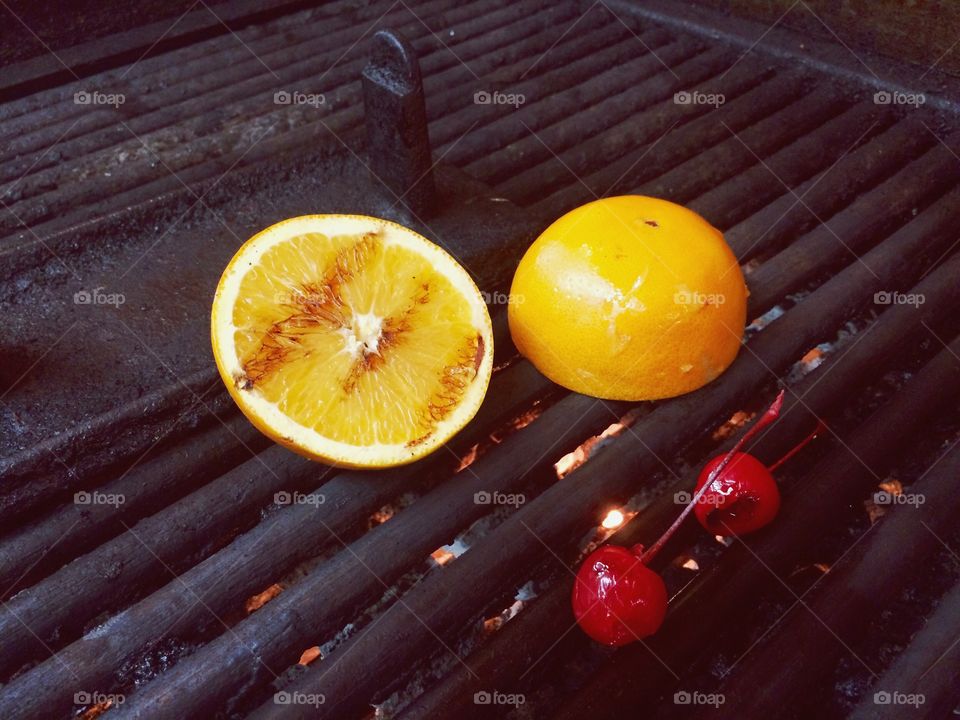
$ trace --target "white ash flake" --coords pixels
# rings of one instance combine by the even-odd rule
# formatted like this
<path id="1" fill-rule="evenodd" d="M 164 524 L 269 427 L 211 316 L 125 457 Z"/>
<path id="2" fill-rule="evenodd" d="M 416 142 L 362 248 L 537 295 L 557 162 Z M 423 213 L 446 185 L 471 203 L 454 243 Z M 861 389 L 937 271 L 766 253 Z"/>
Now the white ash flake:
<path id="1" fill-rule="evenodd" d="M 837 350 L 847 346 L 852 338 L 864 330 L 874 320 L 869 318 L 859 323 L 852 321 L 848 322 L 837 333 L 833 340 L 820 343 L 806 352 L 803 357 L 792 366 L 788 372 L 786 378 L 787 383 L 792 385 L 800 381 L 819 367 L 831 355 L 835 354 Z"/>
<path id="2" fill-rule="evenodd" d="M 748 335 L 756 333 L 762 330 L 774 321 L 784 315 L 785 311 L 781 305 L 776 305 L 761 316 L 755 319 L 747 326 L 746 331 Z"/>
<path id="3" fill-rule="evenodd" d="M 518 601 L 514 601 L 511 605 L 506 608 L 499 614 L 493 617 L 483 620 L 483 626 L 484 632 L 490 633 L 498 631 L 504 625 L 516 616 L 524 607 L 525 603 Z"/>
<path id="4" fill-rule="evenodd" d="M 537 597 L 538 593 L 536 592 L 534 582 L 531 580 L 519 588 L 515 596 L 515 599 L 522 602 L 527 602 Z"/>
<path id="5" fill-rule="evenodd" d="M 89 630 L 84 636 L 87 639 L 95 639 L 107 636 L 111 633 L 115 624 L 122 613 L 118 613 L 103 623 Z"/>
<path id="6" fill-rule="evenodd" d="M 431 554 L 432 561 L 438 565 L 444 565 L 459 557 L 469 549 L 469 544 L 465 541 L 463 537 L 459 537 L 451 544 L 442 546 Z"/>
<path id="7" fill-rule="evenodd" d="M 535 587 L 535 582 L 530 580 L 520 587 L 519 587 L 512 603 L 497 615 L 484 620 L 483 627 L 485 632 L 493 632 L 500 629 L 504 624 L 515 618 L 527 604 L 538 596 Z"/>

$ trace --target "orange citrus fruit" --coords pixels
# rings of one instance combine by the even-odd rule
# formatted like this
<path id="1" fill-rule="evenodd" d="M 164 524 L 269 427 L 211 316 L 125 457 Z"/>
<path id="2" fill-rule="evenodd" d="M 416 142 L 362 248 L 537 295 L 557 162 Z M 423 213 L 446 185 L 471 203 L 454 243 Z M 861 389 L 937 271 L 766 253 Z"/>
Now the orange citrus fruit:
<path id="1" fill-rule="evenodd" d="M 213 354 L 228 391 L 251 422 L 274 440 L 308 457 L 347 467 L 384 467 L 411 462 L 435 450 L 474 417 L 486 392 L 492 369 L 493 344 L 491 322 L 482 296 L 467 272 L 447 252 L 407 228 L 385 220 L 356 215 L 310 215 L 284 220 L 258 233 L 241 247 L 224 271 L 215 294 L 211 320 Z"/>
<path id="2" fill-rule="evenodd" d="M 552 223 L 529 248 L 517 268 L 511 289 L 508 313 L 511 335 L 518 350 L 545 376 L 568 389 L 604 399 L 647 400 L 671 397 L 695 390 L 719 376 L 737 356 L 745 324 L 747 291 L 737 260 L 719 231 L 694 212 L 665 200 L 641 196 L 621 196 L 601 199 L 576 208 Z"/>

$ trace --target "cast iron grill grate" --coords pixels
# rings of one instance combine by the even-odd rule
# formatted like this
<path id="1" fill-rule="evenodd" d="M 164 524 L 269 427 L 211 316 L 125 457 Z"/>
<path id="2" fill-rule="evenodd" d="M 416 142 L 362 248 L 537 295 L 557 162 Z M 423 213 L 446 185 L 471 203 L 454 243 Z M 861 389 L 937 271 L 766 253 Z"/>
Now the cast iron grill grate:
<path id="1" fill-rule="evenodd" d="M 917 613 L 956 638 L 957 532 L 949 526 L 958 462 L 960 256 L 955 251 L 960 192 L 950 96 L 920 107 L 877 103 L 874 88 L 837 63 L 799 63 L 744 30 L 747 40 L 664 15 L 654 3 L 350 3 L 290 12 L 11 99 L 0 107 L 0 240 L 6 260 L 0 282 L 8 331 L 4 345 L 0 570 L 0 681 L 4 718 L 50 718 L 106 709 L 107 717 L 552 717 L 615 716 L 641 708 L 655 718 L 706 716 L 715 709 L 683 700 L 719 691 L 738 714 L 839 717 L 878 710 L 869 700 L 898 682 L 926 696 L 917 716 L 942 717 L 956 705 L 956 648 L 902 618 Z M 229 404 L 207 350 L 207 311 L 218 272 L 243 238 L 282 216 L 335 209 L 394 216 L 453 249 L 489 293 L 497 336 L 497 369 L 481 414 L 447 449 L 413 466 L 373 474 L 323 468 L 267 444 Z M 722 229 L 744 267 L 751 290 L 749 339 L 735 365 L 716 382 L 686 398 L 638 406 L 598 401 L 553 387 L 511 348 L 502 303 L 518 253 L 552 218 L 598 196 L 637 192 L 684 202 Z M 778 383 L 788 388 L 784 419 L 753 448 L 760 458 L 774 458 L 823 417 L 832 431 L 784 473 L 785 509 L 770 531 L 727 547 L 692 532 L 674 539 L 662 568 L 675 595 L 667 625 L 649 642 L 610 653 L 591 645 L 571 623 L 569 568 L 608 532 L 597 526 L 612 506 L 628 517 L 613 542 L 650 542 L 678 511 L 674 499 L 706 457 L 733 441 L 745 416 L 768 403 Z M 365 172 L 361 75 L 374 29 L 399 29 L 419 54 L 438 189 L 436 210 L 424 218 Z M 863 508 L 891 477 L 925 505 Z M 314 702 L 277 703 L 278 690 Z"/>

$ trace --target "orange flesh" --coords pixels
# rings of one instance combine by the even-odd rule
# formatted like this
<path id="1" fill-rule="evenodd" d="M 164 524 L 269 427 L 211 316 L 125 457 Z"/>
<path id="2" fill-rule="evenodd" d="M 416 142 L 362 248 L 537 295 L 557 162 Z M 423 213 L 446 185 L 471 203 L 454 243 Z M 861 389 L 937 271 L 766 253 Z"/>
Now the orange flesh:
<path id="1" fill-rule="evenodd" d="M 243 278 L 232 316 L 237 355 L 244 370 L 232 379 L 237 390 L 259 392 L 291 419 L 335 441 L 354 444 L 420 444 L 456 408 L 476 374 L 487 349 L 460 291 L 423 256 L 399 245 L 386 243 L 378 232 L 328 237 L 317 232 L 300 235 L 269 248 Z"/>

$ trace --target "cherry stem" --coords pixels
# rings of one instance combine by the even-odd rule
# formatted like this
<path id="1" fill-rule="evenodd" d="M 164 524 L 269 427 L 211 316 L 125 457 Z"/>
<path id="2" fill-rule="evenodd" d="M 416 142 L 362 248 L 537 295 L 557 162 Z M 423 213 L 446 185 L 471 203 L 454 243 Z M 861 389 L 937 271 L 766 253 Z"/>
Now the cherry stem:
<path id="1" fill-rule="evenodd" d="M 823 431 L 827 429 L 827 425 L 823 421 L 818 419 L 818 423 L 814 430 L 784 455 L 774 463 L 767 467 L 768 471 L 772 473 L 788 461 L 814 439 Z"/>
<path id="2" fill-rule="evenodd" d="M 734 456 L 743 446 L 747 442 L 765 427 L 776 420 L 782 408 L 785 391 L 781 390 L 771 405 L 764 413 L 743 435 L 736 443 L 723 457 L 719 464 L 712 470 L 707 479 L 673 523 L 661 536 L 640 558 L 642 563 L 648 564 L 670 539 L 703 496 L 710 488 L 714 481 L 730 462 Z"/>

